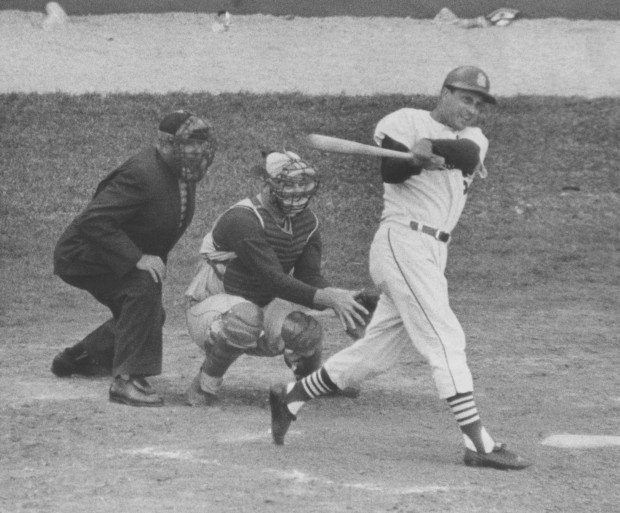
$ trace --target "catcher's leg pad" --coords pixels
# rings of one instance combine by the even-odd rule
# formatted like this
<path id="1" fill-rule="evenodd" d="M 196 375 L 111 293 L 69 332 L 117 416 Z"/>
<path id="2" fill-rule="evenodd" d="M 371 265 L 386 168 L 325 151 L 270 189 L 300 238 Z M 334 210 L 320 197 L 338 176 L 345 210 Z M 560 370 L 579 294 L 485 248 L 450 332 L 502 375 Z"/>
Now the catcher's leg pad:
<path id="1" fill-rule="evenodd" d="M 209 327 L 208 339 L 205 345 L 207 357 L 202 369 L 211 377 L 222 377 L 230 365 L 242 354 L 255 348 L 263 329 L 263 312 L 261 308 L 250 302 L 244 301 L 235 305 L 226 312 Z"/>
<path id="2" fill-rule="evenodd" d="M 322 352 L 323 330 L 319 322 L 313 317 L 299 311 L 293 311 L 287 315 L 282 326 L 282 338 L 285 345 L 284 358 L 285 362 L 293 371 L 297 379 L 304 377 L 320 367 L 322 359 Z"/>
<path id="3" fill-rule="evenodd" d="M 323 333 L 322 327 L 316 319 L 300 311 L 293 311 L 287 315 L 282 326 L 281 335 L 284 342 L 285 348 L 301 356 L 308 356 L 314 354 L 316 350 L 322 347 Z"/>
<path id="4" fill-rule="evenodd" d="M 262 309 L 256 305 L 248 301 L 244 301 L 233 306 L 211 325 L 209 334 L 214 344 L 221 342 L 228 347 L 244 351 L 256 347 L 256 343 L 262 332 L 264 319 Z"/>

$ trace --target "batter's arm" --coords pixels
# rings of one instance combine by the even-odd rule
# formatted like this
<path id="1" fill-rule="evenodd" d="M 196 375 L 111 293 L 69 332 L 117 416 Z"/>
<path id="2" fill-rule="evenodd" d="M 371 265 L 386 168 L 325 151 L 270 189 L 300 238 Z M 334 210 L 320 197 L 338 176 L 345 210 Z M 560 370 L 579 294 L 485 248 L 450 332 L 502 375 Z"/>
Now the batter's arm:
<path id="1" fill-rule="evenodd" d="M 450 169 L 460 169 L 465 176 L 472 175 L 481 162 L 480 153 L 481 153 L 480 146 L 471 140 L 462 138 L 457 140 L 445 139 L 431 140 L 433 154 L 442 156 L 445 160 L 446 167 Z"/>
<path id="2" fill-rule="evenodd" d="M 424 168 L 412 158 L 411 161 L 391 158 L 382 158 L 381 163 L 381 174 L 383 183 L 397 184 L 403 182 L 411 176 L 419 174 Z M 409 149 L 403 144 L 385 135 L 382 140 L 382 147 L 398 151 L 409 152 Z"/>

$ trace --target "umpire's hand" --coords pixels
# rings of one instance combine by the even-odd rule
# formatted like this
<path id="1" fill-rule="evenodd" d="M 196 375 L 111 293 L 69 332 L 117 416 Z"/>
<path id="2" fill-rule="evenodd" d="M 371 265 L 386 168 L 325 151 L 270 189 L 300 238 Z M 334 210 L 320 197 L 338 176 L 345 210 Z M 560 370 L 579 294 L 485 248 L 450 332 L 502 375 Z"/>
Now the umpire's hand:
<path id="1" fill-rule="evenodd" d="M 166 267 L 164 263 L 161 258 L 157 256 L 144 254 L 136 264 L 136 267 L 141 270 L 149 272 L 153 279 L 157 283 L 162 282 L 166 277 Z"/>

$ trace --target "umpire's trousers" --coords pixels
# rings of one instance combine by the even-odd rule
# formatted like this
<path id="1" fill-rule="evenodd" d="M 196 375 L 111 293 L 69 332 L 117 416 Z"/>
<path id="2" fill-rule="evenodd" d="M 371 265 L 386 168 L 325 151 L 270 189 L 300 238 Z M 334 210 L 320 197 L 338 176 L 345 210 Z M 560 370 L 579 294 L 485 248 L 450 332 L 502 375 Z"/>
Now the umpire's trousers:
<path id="1" fill-rule="evenodd" d="M 163 342 L 162 333 L 165 315 L 162 303 L 162 290 L 161 283 L 156 283 L 148 272 L 134 269 L 121 278 L 108 275 L 100 276 L 59 276 L 66 282 L 73 286 L 86 290 L 98 301 L 110 309 L 113 317 L 86 336 L 82 341 L 84 348 L 91 359 L 102 367 L 111 370 L 112 375 L 152 376 L 160 374 L 162 369 L 162 350 Z"/>

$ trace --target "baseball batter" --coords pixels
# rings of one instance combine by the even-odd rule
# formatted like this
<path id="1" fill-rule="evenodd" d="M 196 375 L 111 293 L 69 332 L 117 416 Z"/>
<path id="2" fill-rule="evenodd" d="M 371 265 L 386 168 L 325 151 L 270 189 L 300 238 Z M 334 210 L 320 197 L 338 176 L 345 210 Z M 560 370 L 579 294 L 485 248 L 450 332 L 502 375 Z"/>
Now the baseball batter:
<path id="1" fill-rule="evenodd" d="M 523 469 L 530 463 L 494 440 L 483 426 L 474 399 L 472 377 L 466 360 L 464 331 L 450 307 L 445 272 L 450 235 L 458 221 L 466 201 L 468 191 L 475 177 L 486 177 L 484 163 L 489 141 L 475 125 L 484 103 L 495 104 L 487 75 L 474 66 L 463 66 L 451 71 L 444 81 L 438 101 L 432 112 L 405 107 L 379 120 L 374 133 L 374 142 L 386 148 L 410 152 L 411 160 L 384 158 L 380 167 L 384 186 L 384 205 L 381 221 L 370 250 L 370 274 L 381 294 L 376 310 L 362 339 L 328 359 L 321 368 L 298 382 L 271 387 L 272 434 L 275 444 L 282 444 L 288 427 L 306 401 L 348 387 L 357 387 L 361 381 L 383 373 L 402 359 L 402 353 L 412 345 L 429 363 L 439 397 L 446 400 L 461 430 L 465 446 L 464 463 L 470 466 L 485 466 L 503 469 Z"/>

